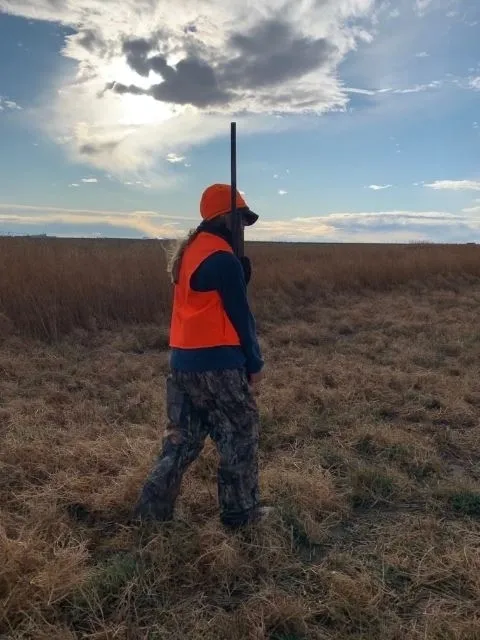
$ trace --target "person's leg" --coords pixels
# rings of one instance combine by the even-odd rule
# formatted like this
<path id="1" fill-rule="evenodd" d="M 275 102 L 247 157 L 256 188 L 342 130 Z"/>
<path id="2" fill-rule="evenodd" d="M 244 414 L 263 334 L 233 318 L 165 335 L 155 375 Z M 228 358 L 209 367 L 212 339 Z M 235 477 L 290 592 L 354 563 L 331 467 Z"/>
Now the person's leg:
<path id="1" fill-rule="evenodd" d="M 258 453 L 259 418 L 257 406 L 246 377 L 242 371 L 233 370 L 219 372 L 211 376 L 210 384 L 215 401 L 208 414 L 211 438 L 215 441 L 220 458 L 218 472 L 218 492 L 221 522 L 228 527 L 235 528 L 256 520 L 259 514 Z"/>
<path id="2" fill-rule="evenodd" d="M 208 430 L 200 412 L 193 406 L 188 388 L 194 383 L 194 375 L 174 373 L 167 380 L 167 411 L 168 425 L 164 437 L 162 450 L 142 489 L 141 494 L 134 510 L 134 517 L 142 519 L 164 521 L 172 519 L 176 500 L 179 493 L 183 476 L 188 467 L 198 456 L 202 450 Z"/>

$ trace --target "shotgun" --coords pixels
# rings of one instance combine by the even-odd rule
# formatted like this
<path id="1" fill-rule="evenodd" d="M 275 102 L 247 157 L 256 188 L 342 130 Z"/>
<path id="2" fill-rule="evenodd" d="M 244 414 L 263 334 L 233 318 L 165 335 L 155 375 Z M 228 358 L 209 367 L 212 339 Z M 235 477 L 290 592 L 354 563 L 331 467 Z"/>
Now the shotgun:
<path id="1" fill-rule="evenodd" d="M 241 218 L 241 212 L 237 210 L 236 202 L 237 186 L 237 164 L 236 141 L 236 123 L 232 121 L 231 126 L 231 201 L 232 223 L 233 246 L 235 255 L 241 260 L 244 256 L 244 231 Z"/>

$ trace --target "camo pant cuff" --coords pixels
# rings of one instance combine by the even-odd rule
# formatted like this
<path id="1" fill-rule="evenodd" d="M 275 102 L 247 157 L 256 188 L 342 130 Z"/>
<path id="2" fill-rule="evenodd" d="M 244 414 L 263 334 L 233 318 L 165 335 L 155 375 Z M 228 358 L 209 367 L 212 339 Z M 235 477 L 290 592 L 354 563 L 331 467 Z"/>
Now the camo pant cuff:
<path id="1" fill-rule="evenodd" d="M 170 505 L 166 505 L 155 501 L 153 502 L 149 502 L 141 499 L 135 506 L 133 514 L 134 519 L 145 521 L 167 522 L 173 520 L 174 508 Z"/>
<path id="2" fill-rule="evenodd" d="M 231 529 L 234 529 L 248 525 L 251 521 L 256 511 L 256 508 L 246 511 L 234 513 L 221 513 L 221 521 L 224 527 Z"/>

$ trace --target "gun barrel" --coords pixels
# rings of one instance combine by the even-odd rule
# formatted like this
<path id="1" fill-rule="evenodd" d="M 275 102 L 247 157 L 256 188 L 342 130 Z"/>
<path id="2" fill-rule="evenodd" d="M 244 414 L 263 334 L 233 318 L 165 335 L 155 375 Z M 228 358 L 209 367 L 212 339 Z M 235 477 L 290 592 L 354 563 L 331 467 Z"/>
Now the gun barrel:
<path id="1" fill-rule="evenodd" d="M 232 121 L 231 126 L 231 200 L 232 222 L 232 230 L 234 251 L 237 257 L 243 257 L 244 248 L 243 237 L 243 228 L 241 223 L 240 214 L 237 210 L 236 202 L 237 186 L 237 162 L 236 139 L 236 123 Z"/>

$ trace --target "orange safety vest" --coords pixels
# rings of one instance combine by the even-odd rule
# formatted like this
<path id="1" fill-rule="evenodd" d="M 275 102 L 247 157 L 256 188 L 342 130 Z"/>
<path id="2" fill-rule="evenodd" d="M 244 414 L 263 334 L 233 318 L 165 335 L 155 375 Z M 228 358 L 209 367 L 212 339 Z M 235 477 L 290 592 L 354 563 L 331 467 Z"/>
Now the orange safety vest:
<path id="1" fill-rule="evenodd" d="M 189 349 L 206 348 L 224 346 L 240 346 L 240 339 L 224 308 L 218 291 L 202 292 L 195 291 L 191 288 L 190 283 L 192 277 L 198 268 L 209 256 L 220 251 L 234 254 L 231 246 L 223 239 L 215 235 L 202 231 L 185 250 L 180 267 L 179 282 L 175 285 L 172 317 L 170 335 L 170 344 L 171 348 Z"/>

